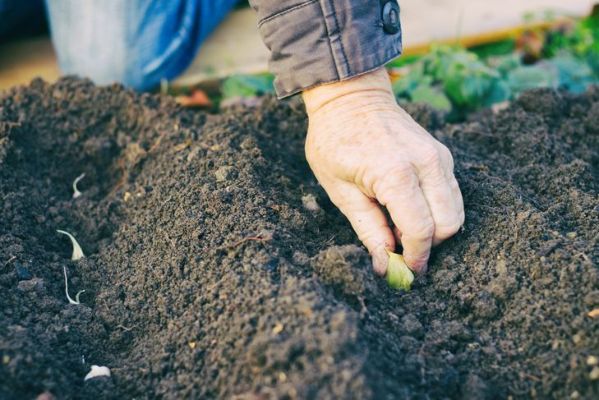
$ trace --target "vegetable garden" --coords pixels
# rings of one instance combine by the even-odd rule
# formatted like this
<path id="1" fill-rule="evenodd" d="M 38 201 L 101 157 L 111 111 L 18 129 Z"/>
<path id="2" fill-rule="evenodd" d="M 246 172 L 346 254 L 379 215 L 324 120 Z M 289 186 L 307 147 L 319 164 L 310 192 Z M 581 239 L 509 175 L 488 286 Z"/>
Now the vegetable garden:
<path id="1" fill-rule="evenodd" d="M 391 66 L 406 71 L 394 86 L 400 99 L 410 100 L 405 109 L 453 152 L 467 211 L 464 230 L 434 250 L 427 274 L 413 279 L 400 271 L 383 281 L 372 273 L 369 258 L 346 221 L 318 185 L 304 160 L 303 143 L 307 122 L 300 99 L 278 102 L 268 95 L 248 105 L 231 105 L 214 114 L 182 107 L 168 96 L 137 94 L 116 85 L 100 88 L 85 80 L 65 78 L 53 85 L 37 80 L 8 92 L 0 99 L 0 373 L 0 398 L 234 398 L 238 399 L 313 398 L 598 398 L 599 390 L 599 90 L 597 86 L 597 39 L 593 16 L 554 38 L 544 31 L 538 59 L 523 62 L 533 51 L 496 55 L 497 49 L 465 50 L 442 46 L 409 64 Z M 262 78 L 236 77 L 225 83 L 230 96 L 262 94 Z M 401 271 L 402 263 L 398 255 L 393 268 Z"/>

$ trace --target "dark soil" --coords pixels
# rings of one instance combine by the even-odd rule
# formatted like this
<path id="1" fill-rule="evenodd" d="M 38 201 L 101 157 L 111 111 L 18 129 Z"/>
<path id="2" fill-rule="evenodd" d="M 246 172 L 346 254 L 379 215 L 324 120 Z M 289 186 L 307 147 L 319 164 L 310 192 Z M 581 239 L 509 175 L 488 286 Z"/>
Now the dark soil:
<path id="1" fill-rule="evenodd" d="M 135 94 L 118 86 L 97 88 L 87 81 L 65 79 L 52 86 L 40 81 L 8 92 L 0 101 L 0 399 L 18 399 L 52 395 L 58 398 L 234 398 L 238 399 L 351 398 L 599 398 L 599 371 L 592 356 L 599 356 L 599 320 L 586 314 L 599 306 L 599 89 L 578 97 L 550 91 L 529 92 L 503 112 L 481 114 L 460 125 L 444 125 L 436 114 L 416 107 L 413 114 L 453 151 L 467 209 L 465 230 L 434 251 L 428 274 L 417 281 L 411 293 L 395 293 L 371 272 L 367 254 L 358 244 L 349 226 L 312 177 L 302 153 L 306 119 L 300 101 L 281 103 L 266 98 L 259 107 L 230 109 L 218 116 L 182 110 L 169 98 Z M 55 229 L 69 230 L 79 241 L 88 257 L 73 263 L 69 240 Z M 68 304 L 64 293 L 63 266 L 68 268 L 71 297 L 82 289 L 81 305 Z M 112 378 L 83 379 L 92 364 L 109 366 Z M 87 175 L 79 184 L 84 196 L 72 200 L 72 180 L 84 171 Z"/>

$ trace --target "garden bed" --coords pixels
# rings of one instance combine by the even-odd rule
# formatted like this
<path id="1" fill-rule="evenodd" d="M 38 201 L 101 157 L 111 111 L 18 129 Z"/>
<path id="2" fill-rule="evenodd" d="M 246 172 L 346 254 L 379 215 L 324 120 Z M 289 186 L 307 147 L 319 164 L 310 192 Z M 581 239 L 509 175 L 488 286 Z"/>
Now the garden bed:
<path id="1" fill-rule="evenodd" d="M 427 276 L 417 279 L 410 293 L 397 293 L 372 273 L 368 258 L 341 214 L 329 202 L 311 174 L 302 153 L 307 120 L 298 99 L 280 103 L 269 97 L 253 108 L 230 108 L 215 116 L 183 109 L 168 97 L 135 94 L 118 86 L 97 88 L 87 81 L 64 79 L 52 86 L 39 81 L 7 93 L 0 103 L 0 398 L 31 398 L 45 392 L 61 398 L 237 398 L 241 399 L 298 398 L 558 398 L 599 396 L 599 348 L 599 319 L 588 314 L 599 307 L 599 89 L 577 96 L 548 90 L 525 93 L 504 112 L 484 112 L 459 125 L 445 125 L 438 113 L 412 106 L 412 114 L 453 151 L 466 206 L 465 229 L 433 252 Z M 71 262 L 71 243 L 57 229 L 73 233 L 87 257 Z M 83 381 L 92 364 L 110 367 L 112 377 Z M 71 297 L 82 289 L 81 305 L 68 304 L 62 268 L 67 266 Z M 77 184 L 83 195 L 73 200 L 71 184 L 82 172 L 87 175 Z"/>

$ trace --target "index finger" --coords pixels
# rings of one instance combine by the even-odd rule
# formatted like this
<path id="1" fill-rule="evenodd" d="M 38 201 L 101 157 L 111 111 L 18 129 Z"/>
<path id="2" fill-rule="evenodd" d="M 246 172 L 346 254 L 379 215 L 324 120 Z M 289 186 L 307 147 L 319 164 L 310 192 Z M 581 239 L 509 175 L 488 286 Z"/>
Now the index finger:
<path id="1" fill-rule="evenodd" d="M 401 240 L 404 258 L 408 266 L 416 272 L 425 272 L 430 252 L 435 227 L 433 218 L 427 202 L 420 187 L 418 178 L 415 172 L 411 168 L 402 170 L 387 175 L 377 187 L 376 196 L 379 202 L 386 207 L 394 223 L 401 233 Z"/>

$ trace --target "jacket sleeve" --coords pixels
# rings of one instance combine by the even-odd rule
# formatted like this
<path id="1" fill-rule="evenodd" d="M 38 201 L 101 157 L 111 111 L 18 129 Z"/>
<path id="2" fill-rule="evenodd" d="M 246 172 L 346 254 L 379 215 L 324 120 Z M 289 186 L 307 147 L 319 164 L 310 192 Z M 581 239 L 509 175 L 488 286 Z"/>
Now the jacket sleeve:
<path id="1" fill-rule="evenodd" d="M 269 67 L 275 76 L 274 86 L 279 97 L 285 97 L 317 85 L 344 80 L 374 70 L 402 53 L 402 37 L 399 16 L 400 9 L 397 0 L 250 0 L 251 5 L 258 13 L 258 27 L 264 42 L 270 51 Z"/>

